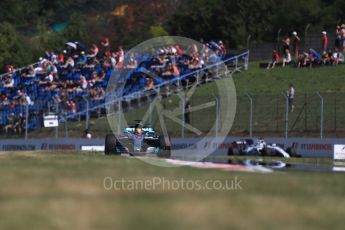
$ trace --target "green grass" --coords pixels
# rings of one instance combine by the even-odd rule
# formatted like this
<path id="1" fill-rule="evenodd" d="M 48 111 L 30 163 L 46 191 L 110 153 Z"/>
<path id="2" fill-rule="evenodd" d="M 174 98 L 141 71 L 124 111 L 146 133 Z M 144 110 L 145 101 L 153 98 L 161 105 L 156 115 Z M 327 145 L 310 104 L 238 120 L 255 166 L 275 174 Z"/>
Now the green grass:
<path id="1" fill-rule="evenodd" d="M 286 93 L 289 84 L 294 84 L 296 91 L 296 95 L 295 104 L 296 108 L 294 113 L 289 113 L 289 128 L 290 136 L 315 137 L 319 137 L 320 121 L 320 100 L 316 93 L 317 90 L 324 96 L 324 137 L 345 137 L 345 84 L 341 83 L 345 81 L 345 65 L 340 65 L 336 67 L 324 67 L 297 69 L 289 66 L 285 68 L 277 68 L 269 70 L 259 68 L 258 62 L 250 63 L 249 70 L 238 73 L 233 76 L 234 81 L 237 93 L 237 107 L 235 121 L 232 127 L 231 135 L 248 135 L 249 131 L 249 101 L 245 94 L 250 93 L 254 98 L 253 125 L 254 135 L 261 136 L 284 136 L 285 126 L 285 100 L 282 93 Z M 229 84 L 229 79 L 223 79 L 216 82 L 209 83 L 198 87 L 191 101 L 192 107 L 213 100 L 213 95 L 217 95 L 217 85 L 220 86 Z M 214 123 L 215 117 L 215 107 L 201 111 L 191 113 L 191 117 L 192 125 L 205 132 L 209 130 Z M 102 118 L 100 119 L 93 119 L 91 125 L 91 130 L 95 136 L 103 137 L 105 132 L 111 132 L 107 119 Z M 68 125 L 69 136 L 80 137 L 85 127 L 85 122 L 70 122 Z M 130 123 L 137 119 L 141 119 L 147 110 L 148 106 L 143 106 L 141 109 L 135 110 L 125 114 L 126 120 Z M 162 100 L 163 108 L 167 110 L 172 110 L 179 107 L 179 101 L 177 96 L 173 96 Z M 171 135 L 179 136 L 181 132 L 181 126 L 166 118 L 165 122 Z M 54 129 L 40 130 L 30 133 L 30 137 L 54 137 L 55 133 Z M 152 123 L 158 130 L 160 129 L 157 114 L 153 114 Z M 59 130 L 59 136 L 64 136 L 64 125 Z M 186 135 L 193 135 L 187 131 Z"/>
<path id="2" fill-rule="evenodd" d="M 258 63 L 254 62 L 249 65 L 249 70 L 240 74 L 234 75 L 234 79 L 237 91 L 240 95 L 246 92 L 250 92 L 254 94 L 279 94 L 286 91 L 290 83 L 293 83 L 296 89 L 296 94 L 313 93 L 317 91 L 324 92 L 338 92 L 345 93 L 345 85 L 340 83 L 345 80 L 345 65 L 340 65 L 335 67 L 331 66 L 310 68 L 297 69 L 293 67 L 288 66 L 284 68 L 278 67 L 274 69 L 268 70 L 260 68 L 259 67 Z"/>
<path id="3" fill-rule="evenodd" d="M 120 157 L 107 157 L 95 154 L 42 153 L 0 154 L 0 214 L 1 218 L 0 229 L 157 229 L 307 229 L 343 229 L 343 215 L 345 211 L 344 190 L 343 182 L 345 175 L 336 173 L 305 173 L 299 172 L 264 174 L 257 174 L 195 169 L 186 167 L 172 168 L 163 168 L 150 165 L 139 160 Z M 171 181 L 180 179 L 205 181 L 212 180 L 228 181 L 236 178 L 241 181 L 242 190 L 216 191 L 202 191 L 164 190 L 160 187 L 153 190 L 139 190 L 135 191 L 113 190 L 108 191 L 103 188 L 104 177 L 129 180 L 150 180 L 154 177 L 164 178 Z"/>

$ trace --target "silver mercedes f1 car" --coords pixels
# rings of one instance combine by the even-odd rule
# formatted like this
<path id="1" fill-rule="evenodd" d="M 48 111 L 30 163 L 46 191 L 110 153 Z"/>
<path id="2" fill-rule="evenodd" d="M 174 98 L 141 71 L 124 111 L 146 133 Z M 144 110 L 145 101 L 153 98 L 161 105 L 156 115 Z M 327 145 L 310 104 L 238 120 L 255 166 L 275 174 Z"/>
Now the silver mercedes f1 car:
<path id="1" fill-rule="evenodd" d="M 107 134 L 105 140 L 105 155 L 115 155 L 128 154 L 132 156 L 142 156 L 148 154 L 154 154 L 158 156 L 158 157 L 169 158 L 171 154 L 171 149 L 170 138 L 162 135 L 158 135 L 154 129 L 150 127 L 145 127 L 139 123 L 134 126 L 129 127 L 125 128 L 121 135 Z"/>

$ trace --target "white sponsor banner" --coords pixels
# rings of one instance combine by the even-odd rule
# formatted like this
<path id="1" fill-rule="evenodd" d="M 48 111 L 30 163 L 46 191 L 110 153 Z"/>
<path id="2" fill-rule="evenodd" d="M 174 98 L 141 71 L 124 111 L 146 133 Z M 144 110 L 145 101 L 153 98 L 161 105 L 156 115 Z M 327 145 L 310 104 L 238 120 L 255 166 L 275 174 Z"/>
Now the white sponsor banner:
<path id="1" fill-rule="evenodd" d="M 45 116 L 44 117 L 44 127 L 57 127 L 59 126 L 58 117 L 57 115 L 47 115 Z"/>
<path id="2" fill-rule="evenodd" d="M 91 151 L 100 152 L 104 152 L 105 148 L 104 144 L 103 146 L 101 145 L 94 145 L 92 146 L 81 146 L 81 150 L 84 151 Z"/>
<path id="3" fill-rule="evenodd" d="M 345 160 L 345 145 L 336 144 L 335 146 L 334 144 L 334 159 L 341 160 Z"/>

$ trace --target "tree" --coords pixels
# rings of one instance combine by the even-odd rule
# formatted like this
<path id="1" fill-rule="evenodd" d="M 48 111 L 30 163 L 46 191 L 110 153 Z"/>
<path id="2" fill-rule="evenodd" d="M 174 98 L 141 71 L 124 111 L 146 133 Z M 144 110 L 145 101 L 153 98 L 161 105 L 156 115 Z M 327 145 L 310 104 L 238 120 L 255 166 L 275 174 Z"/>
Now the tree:
<path id="1" fill-rule="evenodd" d="M 14 27 L 9 23 L 0 23 L 0 65 L 2 67 L 6 64 L 11 64 L 15 66 L 19 67 L 25 64 L 29 64 L 32 59 L 31 51 L 22 38 L 18 34 Z"/>
<path id="2" fill-rule="evenodd" d="M 152 37 L 168 36 L 169 35 L 167 31 L 161 26 L 151 26 L 150 29 L 150 33 Z"/>

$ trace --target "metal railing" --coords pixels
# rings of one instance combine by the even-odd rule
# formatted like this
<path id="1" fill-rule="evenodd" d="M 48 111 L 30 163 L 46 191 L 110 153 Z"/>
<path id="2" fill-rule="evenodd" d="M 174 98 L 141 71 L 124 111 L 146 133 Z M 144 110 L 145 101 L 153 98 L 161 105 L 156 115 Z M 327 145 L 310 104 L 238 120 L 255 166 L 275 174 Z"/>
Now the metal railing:
<path id="1" fill-rule="evenodd" d="M 307 136 L 323 138 L 328 137 L 345 137 L 345 93 L 333 92 L 314 92 L 295 96 L 294 103 L 294 111 L 290 109 L 289 101 L 286 93 L 276 94 L 253 94 L 247 93 L 243 95 L 238 95 L 237 100 L 237 114 L 231 131 L 233 135 L 250 136 L 254 135 L 259 136 L 279 136 L 287 138 L 291 136 L 299 136 L 303 137 Z"/>
<path id="2" fill-rule="evenodd" d="M 241 54 L 216 63 L 183 75 L 170 80 L 165 81 L 157 85 L 155 85 L 153 89 L 149 90 L 144 89 L 144 90 L 131 93 L 131 94 L 120 97 L 114 92 L 111 92 L 106 95 L 106 102 L 103 104 L 101 104 L 88 109 L 91 110 L 96 110 L 102 108 L 106 108 L 110 106 L 117 105 L 121 100 L 121 102 L 134 100 L 146 96 L 150 93 L 155 92 L 156 94 L 160 94 L 162 89 L 168 86 L 175 85 L 177 86 L 177 91 L 183 90 L 182 84 L 182 80 L 192 76 L 196 78 L 196 84 L 200 84 L 201 82 L 202 73 L 204 73 L 210 70 L 215 69 L 216 73 L 212 78 L 231 77 L 233 73 L 243 70 L 247 70 L 248 66 L 249 58 L 249 50 Z M 72 115 L 67 116 L 67 118 L 73 118 L 82 114 L 88 113 L 84 110 Z M 219 72 L 220 67 L 225 65 L 227 67 L 224 71 Z M 243 64 L 242 66 L 239 64 L 242 59 Z M 234 66 L 229 66 L 232 64 Z"/>

